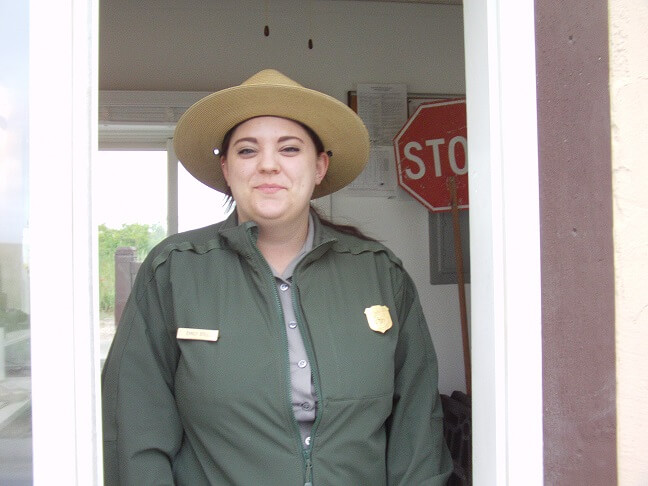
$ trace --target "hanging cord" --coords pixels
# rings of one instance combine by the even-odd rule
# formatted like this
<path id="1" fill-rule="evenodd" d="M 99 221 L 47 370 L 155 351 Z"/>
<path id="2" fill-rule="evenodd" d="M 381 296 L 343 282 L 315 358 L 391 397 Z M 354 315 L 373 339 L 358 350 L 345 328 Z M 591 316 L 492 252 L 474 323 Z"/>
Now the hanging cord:
<path id="1" fill-rule="evenodd" d="M 269 26 L 269 5 L 268 1 L 270 0 L 265 0 L 264 3 L 264 13 L 265 21 L 264 32 L 264 36 L 268 37 L 270 33 Z"/>
<path id="2" fill-rule="evenodd" d="M 309 32 L 311 36 L 308 41 L 308 47 L 309 49 L 313 49 L 313 42 L 312 38 L 313 26 L 313 18 L 314 14 L 313 9 L 313 2 L 309 2 L 309 6 L 308 7 L 310 11 L 308 16 L 309 18 Z"/>

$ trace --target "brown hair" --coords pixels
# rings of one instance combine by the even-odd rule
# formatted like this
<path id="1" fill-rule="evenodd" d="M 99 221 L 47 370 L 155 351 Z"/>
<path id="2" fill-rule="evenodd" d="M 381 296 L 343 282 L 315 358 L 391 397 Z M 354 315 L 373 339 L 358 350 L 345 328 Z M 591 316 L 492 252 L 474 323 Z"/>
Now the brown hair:
<path id="1" fill-rule="evenodd" d="M 322 216 L 311 204 L 311 209 L 318 217 L 322 223 L 324 225 L 342 233 L 354 236 L 369 241 L 377 241 L 366 235 L 356 227 L 351 225 L 344 225 L 333 223 Z M 315 146 L 316 154 L 327 153 L 330 157 L 334 155 L 330 152 L 325 150 L 324 145 L 321 139 L 314 130 L 307 125 L 299 121 L 295 120 L 289 119 L 303 128 L 307 133 Z M 243 123 L 248 120 L 245 120 L 233 126 L 224 136 L 220 149 L 221 157 L 225 157 L 229 149 L 233 132 Z M 235 201 L 228 185 L 226 193 L 226 199 L 224 203 L 225 208 L 229 211 L 235 206 Z"/>
<path id="2" fill-rule="evenodd" d="M 311 139 L 315 147 L 316 153 L 319 154 L 325 151 L 324 145 L 321 139 L 314 130 L 307 125 L 299 121 L 291 119 L 288 120 L 295 122 L 305 130 Z M 229 149 L 233 132 L 242 124 L 249 120 L 248 119 L 234 125 L 225 135 L 221 144 L 220 151 L 221 157 L 225 156 Z M 334 155 L 330 152 L 326 153 L 330 156 Z"/>

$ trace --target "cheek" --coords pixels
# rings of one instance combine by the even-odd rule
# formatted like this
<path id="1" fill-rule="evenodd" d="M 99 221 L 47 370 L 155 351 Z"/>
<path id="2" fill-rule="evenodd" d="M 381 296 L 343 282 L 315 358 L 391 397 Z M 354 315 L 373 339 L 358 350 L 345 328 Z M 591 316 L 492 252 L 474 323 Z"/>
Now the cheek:
<path id="1" fill-rule="evenodd" d="M 247 179 L 247 173 L 244 166 L 230 165 L 226 164 L 223 168 L 223 174 L 227 182 L 230 186 L 234 185 L 243 180 Z"/>
<path id="2" fill-rule="evenodd" d="M 306 190 L 312 186 L 317 184 L 317 174 L 309 171 L 310 172 L 303 172 L 293 179 L 300 188 Z"/>

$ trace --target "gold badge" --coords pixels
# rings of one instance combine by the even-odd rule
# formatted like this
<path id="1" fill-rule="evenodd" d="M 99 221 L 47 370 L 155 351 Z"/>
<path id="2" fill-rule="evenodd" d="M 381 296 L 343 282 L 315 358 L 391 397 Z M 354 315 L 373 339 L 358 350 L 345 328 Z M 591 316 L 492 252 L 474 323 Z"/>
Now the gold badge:
<path id="1" fill-rule="evenodd" d="M 364 312 L 367 318 L 370 329 L 377 332 L 384 333 L 392 327 L 392 322 L 388 307 L 380 305 L 375 305 L 365 309 Z"/>
<path id="2" fill-rule="evenodd" d="M 214 342 L 218 340 L 219 336 L 219 330 L 206 329 L 186 328 L 178 328 L 176 338 L 183 340 L 193 340 L 210 341 Z"/>

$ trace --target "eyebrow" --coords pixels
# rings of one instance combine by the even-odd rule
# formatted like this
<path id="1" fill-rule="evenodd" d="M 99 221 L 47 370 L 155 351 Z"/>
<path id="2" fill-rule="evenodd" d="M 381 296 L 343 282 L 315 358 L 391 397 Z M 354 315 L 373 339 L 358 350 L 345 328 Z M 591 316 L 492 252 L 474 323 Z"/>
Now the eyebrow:
<path id="1" fill-rule="evenodd" d="M 290 140 L 297 140 L 304 144 L 304 140 L 297 136 L 293 135 L 288 135 L 282 136 L 276 142 L 281 143 Z M 258 143 L 258 139 L 254 137 L 242 137 L 242 138 L 235 140 L 232 146 L 243 142 Z"/>

